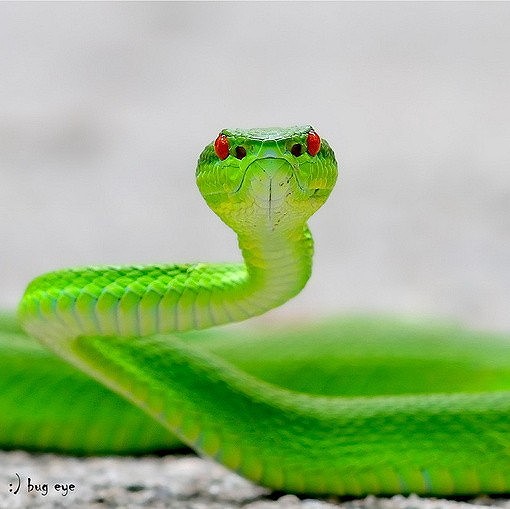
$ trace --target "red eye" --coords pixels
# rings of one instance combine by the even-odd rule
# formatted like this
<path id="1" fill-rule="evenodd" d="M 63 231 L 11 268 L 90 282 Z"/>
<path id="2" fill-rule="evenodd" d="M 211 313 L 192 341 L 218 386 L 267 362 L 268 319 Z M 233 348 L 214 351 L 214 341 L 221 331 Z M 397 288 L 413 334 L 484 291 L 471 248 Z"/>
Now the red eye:
<path id="1" fill-rule="evenodd" d="M 312 156 L 314 156 L 319 152 L 321 143 L 321 140 L 318 134 L 313 131 L 308 132 L 307 141 L 307 149 L 308 153 Z"/>
<path id="2" fill-rule="evenodd" d="M 219 158 L 219 159 L 223 160 L 227 158 L 229 154 L 229 145 L 228 140 L 226 136 L 222 134 L 220 134 L 216 139 L 214 143 L 214 149 L 216 154 Z"/>

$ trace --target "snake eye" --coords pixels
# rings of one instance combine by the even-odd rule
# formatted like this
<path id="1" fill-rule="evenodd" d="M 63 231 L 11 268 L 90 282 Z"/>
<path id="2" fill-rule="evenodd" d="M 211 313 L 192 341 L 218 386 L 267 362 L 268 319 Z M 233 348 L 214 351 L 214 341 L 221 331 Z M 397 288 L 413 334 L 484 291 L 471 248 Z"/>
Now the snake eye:
<path id="1" fill-rule="evenodd" d="M 312 156 L 314 156 L 319 152 L 321 144 L 321 140 L 318 134 L 313 131 L 313 130 L 308 133 L 307 140 L 307 149 L 308 153 Z"/>
<path id="2" fill-rule="evenodd" d="M 237 146 L 235 150 L 235 157 L 238 159 L 243 159 L 247 154 L 246 150 L 245 148 L 241 146 Z"/>
<path id="3" fill-rule="evenodd" d="M 216 139 L 214 143 L 214 148 L 216 155 L 220 158 L 218 159 L 223 160 L 227 158 L 229 154 L 229 145 L 228 140 L 226 136 L 222 134 L 220 134 Z"/>
<path id="4" fill-rule="evenodd" d="M 293 146 L 292 144 L 291 150 L 290 150 L 293 156 L 294 155 L 296 157 L 300 156 L 302 153 L 302 145 L 300 144 L 294 144 Z"/>

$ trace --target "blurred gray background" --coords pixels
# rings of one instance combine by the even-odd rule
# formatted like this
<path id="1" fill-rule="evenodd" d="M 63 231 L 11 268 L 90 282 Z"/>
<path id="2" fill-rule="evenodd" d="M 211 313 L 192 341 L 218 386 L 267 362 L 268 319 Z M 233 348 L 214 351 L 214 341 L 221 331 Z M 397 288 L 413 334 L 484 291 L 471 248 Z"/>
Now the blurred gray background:
<path id="1" fill-rule="evenodd" d="M 64 266 L 88 264 L 238 259 L 235 237 L 207 208 L 194 185 L 195 164 L 201 149 L 225 126 L 248 127 L 311 123 L 335 148 L 342 176 L 328 203 L 310 221 L 317 245 L 314 275 L 302 294 L 269 317 L 283 319 L 349 312 L 378 312 L 456 320 L 476 328 L 510 330 L 510 3 L 278 3 L 4 3 L 0 5 L 0 306 L 14 307 L 29 279 L 40 273 Z"/>

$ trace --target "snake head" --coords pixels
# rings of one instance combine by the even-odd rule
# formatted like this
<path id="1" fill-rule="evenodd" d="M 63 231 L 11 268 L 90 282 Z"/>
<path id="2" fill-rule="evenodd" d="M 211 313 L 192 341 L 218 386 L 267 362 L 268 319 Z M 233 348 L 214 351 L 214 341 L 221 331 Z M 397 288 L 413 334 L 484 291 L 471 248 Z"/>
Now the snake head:
<path id="1" fill-rule="evenodd" d="M 225 223 L 237 232 L 262 230 L 289 229 L 303 224 L 327 199 L 337 179 L 337 165 L 333 151 L 325 140 L 321 139 L 310 125 L 286 128 L 226 129 L 221 131 L 215 141 L 206 146 L 199 158 L 196 174 L 197 185 L 208 205 Z"/>

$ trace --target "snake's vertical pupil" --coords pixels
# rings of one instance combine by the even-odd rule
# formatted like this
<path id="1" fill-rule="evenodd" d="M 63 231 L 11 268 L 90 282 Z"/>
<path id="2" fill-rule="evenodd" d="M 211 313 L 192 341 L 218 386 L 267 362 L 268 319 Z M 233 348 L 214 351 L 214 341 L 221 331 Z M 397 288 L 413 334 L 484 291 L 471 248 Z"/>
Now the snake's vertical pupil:
<path id="1" fill-rule="evenodd" d="M 227 158 L 229 154 L 229 145 L 228 140 L 226 136 L 222 134 L 220 134 L 216 139 L 214 143 L 214 148 L 216 155 L 220 158 L 218 159 L 223 160 Z"/>
<path id="2" fill-rule="evenodd" d="M 313 131 L 308 132 L 307 141 L 307 149 L 308 153 L 312 156 L 314 156 L 319 152 L 321 143 L 321 140 L 318 134 Z"/>

